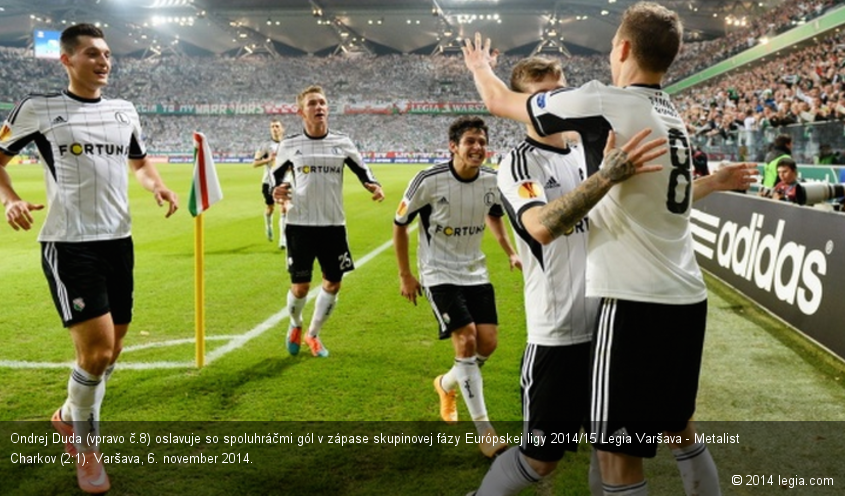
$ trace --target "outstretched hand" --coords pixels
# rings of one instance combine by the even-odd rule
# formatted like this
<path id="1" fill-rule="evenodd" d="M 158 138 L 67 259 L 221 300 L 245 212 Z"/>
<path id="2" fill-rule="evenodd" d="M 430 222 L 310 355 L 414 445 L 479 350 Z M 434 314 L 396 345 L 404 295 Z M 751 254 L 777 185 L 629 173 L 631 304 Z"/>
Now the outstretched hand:
<path id="1" fill-rule="evenodd" d="M 755 182 L 759 172 L 755 163 L 735 163 L 724 165 L 714 173 L 716 184 L 715 189 L 731 191 L 746 190 Z"/>
<path id="2" fill-rule="evenodd" d="M 10 226 L 16 231 L 21 229 L 28 230 L 33 226 L 34 220 L 30 212 L 44 209 L 44 204 L 34 204 L 21 200 L 17 200 L 8 203 L 5 210 L 6 219 Z"/>
<path id="3" fill-rule="evenodd" d="M 465 45 L 462 47 L 465 63 L 469 70 L 473 72 L 486 67 L 494 68 L 497 62 L 498 50 L 491 50 L 492 39 L 488 38 L 482 44 L 482 37 L 480 33 L 475 33 L 474 41 L 467 37 L 465 41 Z"/>
<path id="4" fill-rule="evenodd" d="M 663 167 L 657 164 L 645 165 L 650 161 L 665 154 L 669 150 L 661 145 L 667 144 L 667 138 L 657 138 L 640 145 L 643 139 L 651 133 L 651 129 L 647 128 L 637 133 L 631 138 L 619 149 L 615 148 L 616 141 L 614 132 L 610 130 L 604 153 L 603 165 L 600 172 L 603 177 L 615 184 L 623 181 L 638 174 L 660 171 Z"/>

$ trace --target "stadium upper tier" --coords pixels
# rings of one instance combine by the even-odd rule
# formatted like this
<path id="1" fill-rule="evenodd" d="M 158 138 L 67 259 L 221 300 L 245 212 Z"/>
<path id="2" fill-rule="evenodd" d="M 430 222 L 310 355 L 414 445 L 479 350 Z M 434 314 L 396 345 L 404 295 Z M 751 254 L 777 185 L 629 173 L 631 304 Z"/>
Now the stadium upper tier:
<path id="1" fill-rule="evenodd" d="M 126 98 L 138 106 L 151 152 L 188 152 L 191 148 L 190 130 L 203 130 L 219 152 L 238 156 L 249 155 L 267 136 L 268 113 L 279 113 L 289 132 L 298 132 L 300 125 L 293 111 L 296 93 L 311 83 L 324 86 L 332 106 L 332 127 L 349 134 L 362 150 L 416 152 L 446 149 L 445 130 L 453 115 L 415 115 L 443 112 L 435 105 L 427 109 L 425 102 L 477 103 L 478 95 L 460 56 L 391 55 L 379 57 L 185 57 L 121 58 L 114 61 L 110 84 L 103 94 Z M 796 153 L 803 162 L 812 162 L 820 144 L 828 143 L 838 150 L 845 149 L 843 135 L 826 122 L 845 120 L 845 45 L 841 35 L 835 32 L 814 44 L 751 70 L 739 70 L 675 96 L 676 104 L 684 114 L 696 144 L 731 158 L 757 158 L 764 155 L 768 144 L 783 125 L 796 139 Z M 718 40 L 685 44 L 682 54 L 670 70 L 669 79 L 678 80 L 758 42 L 760 38 L 782 32 L 845 1 L 791 1 Z M 12 102 L 31 92 L 53 92 L 65 86 L 66 76 L 60 63 L 32 58 L 24 48 L 0 48 L 0 102 Z M 578 85 L 593 79 L 610 82 L 607 55 L 565 58 L 565 71 L 569 85 Z M 522 126 L 490 117 L 492 149 L 502 150 L 522 137 Z M 496 70 L 506 81 L 518 57 L 502 55 Z M 406 113 L 410 115 L 341 115 L 360 111 L 375 111 L 387 114 Z M 180 113 L 187 114 L 174 117 L 163 113 Z"/>

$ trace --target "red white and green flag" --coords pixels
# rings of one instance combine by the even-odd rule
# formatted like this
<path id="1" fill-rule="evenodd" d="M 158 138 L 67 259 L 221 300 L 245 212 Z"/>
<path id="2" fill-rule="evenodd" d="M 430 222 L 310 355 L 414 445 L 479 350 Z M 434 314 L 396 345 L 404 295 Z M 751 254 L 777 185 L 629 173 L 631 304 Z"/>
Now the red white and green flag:
<path id="1" fill-rule="evenodd" d="M 195 132 L 193 135 L 195 148 L 194 153 L 195 163 L 192 186 L 190 191 L 189 208 L 190 213 L 195 217 L 207 210 L 215 203 L 222 199 L 223 195 L 215 168 L 212 153 L 206 137 L 203 133 Z"/>

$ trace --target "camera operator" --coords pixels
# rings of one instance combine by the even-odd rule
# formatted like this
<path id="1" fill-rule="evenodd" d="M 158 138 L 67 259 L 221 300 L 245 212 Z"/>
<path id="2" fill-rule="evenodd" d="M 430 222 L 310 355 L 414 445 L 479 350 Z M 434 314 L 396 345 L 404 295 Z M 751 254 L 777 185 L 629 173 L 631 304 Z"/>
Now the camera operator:
<path id="1" fill-rule="evenodd" d="M 798 195 L 799 187 L 796 161 L 789 157 L 782 157 L 777 163 L 777 173 L 779 181 L 774 188 L 762 188 L 757 195 L 770 198 L 777 200 L 798 203 Z"/>

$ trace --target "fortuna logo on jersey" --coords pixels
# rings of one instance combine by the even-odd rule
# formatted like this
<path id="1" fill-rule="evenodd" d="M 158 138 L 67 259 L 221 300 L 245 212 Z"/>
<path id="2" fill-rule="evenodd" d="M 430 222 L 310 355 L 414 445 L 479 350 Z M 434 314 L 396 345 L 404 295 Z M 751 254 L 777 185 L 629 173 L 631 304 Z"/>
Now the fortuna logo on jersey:
<path id="1" fill-rule="evenodd" d="M 77 143 L 73 143 L 69 145 L 60 144 L 58 148 L 60 155 L 64 155 L 69 152 L 77 156 L 84 154 L 87 155 L 111 155 L 128 156 L 129 152 L 129 146 L 110 144 L 97 144 L 87 143 L 83 144 Z"/>
<path id="2" fill-rule="evenodd" d="M 822 301 L 824 288 L 822 278 L 827 272 L 827 261 L 825 252 L 817 249 L 810 250 L 804 245 L 791 241 L 783 241 L 783 233 L 787 222 L 779 218 L 775 232 L 763 235 L 761 231 L 765 220 L 764 214 L 753 213 L 747 226 L 741 226 L 737 223 L 729 221 L 720 226 L 721 218 L 694 209 L 692 213 L 695 251 L 708 259 L 716 261 L 719 266 L 731 270 L 735 275 L 753 283 L 759 288 L 776 296 L 779 300 L 792 305 L 797 305 L 800 311 L 806 315 L 813 315 L 818 309 Z"/>
<path id="3" fill-rule="evenodd" d="M 447 236 L 469 236 L 483 233 L 486 225 L 462 227 L 454 227 L 435 225 L 434 228 L 434 234 L 442 233 Z"/>
<path id="4" fill-rule="evenodd" d="M 518 194 L 521 198 L 526 199 L 531 199 L 540 197 L 539 193 L 541 186 L 537 183 L 532 181 L 520 184 L 518 190 Z"/>
<path id="5" fill-rule="evenodd" d="M 297 168 L 297 171 L 303 174 L 321 173 L 326 174 L 342 174 L 343 170 L 343 166 L 313 166 L 305 165 Z"/>

